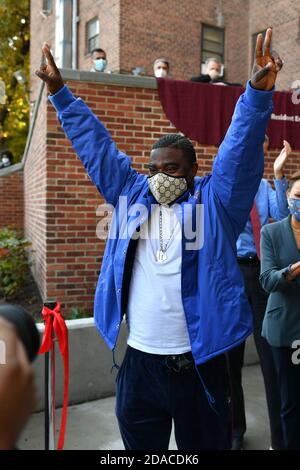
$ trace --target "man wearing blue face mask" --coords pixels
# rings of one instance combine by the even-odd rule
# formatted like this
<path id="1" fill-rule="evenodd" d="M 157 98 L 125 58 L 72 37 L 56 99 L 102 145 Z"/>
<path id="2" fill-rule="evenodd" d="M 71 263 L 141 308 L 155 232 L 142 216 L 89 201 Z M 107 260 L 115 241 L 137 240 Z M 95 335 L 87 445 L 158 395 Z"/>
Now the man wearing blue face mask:
<path id="1" fill-rule="evenodd" d="M 96 72 L 104 72 L 106 71 L 107 61 L 106 53 L 103 49 L 99 48 L 94 48 L 96 49 L 93 49 L 91 54 L 92 66 L 91 71 Z"/>

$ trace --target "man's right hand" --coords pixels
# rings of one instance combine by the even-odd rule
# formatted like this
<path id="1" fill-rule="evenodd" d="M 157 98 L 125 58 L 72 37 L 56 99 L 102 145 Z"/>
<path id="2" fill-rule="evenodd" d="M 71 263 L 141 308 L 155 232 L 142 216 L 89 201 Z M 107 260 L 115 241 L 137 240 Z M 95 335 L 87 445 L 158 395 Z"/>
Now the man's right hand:
<path id="1" fill-rule="evenodd" d="M 48 63 L 40 65 L 40 69 L 35 71 L 35 74 L 42 80 L 46 83 L 49 94 L 54 94 L 58 92 L 64 85 L 64 83 L 60 73 L 56 65 L 47 43 L 44 43 L 42 49 L 43 53 L 46 58 Z"/>

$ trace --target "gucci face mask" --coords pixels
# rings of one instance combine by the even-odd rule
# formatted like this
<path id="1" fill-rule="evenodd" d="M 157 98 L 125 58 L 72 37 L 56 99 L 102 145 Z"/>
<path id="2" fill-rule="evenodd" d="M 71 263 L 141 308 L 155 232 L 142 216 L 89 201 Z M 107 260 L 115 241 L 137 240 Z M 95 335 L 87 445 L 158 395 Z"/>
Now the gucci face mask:
<path id="1" fill-rule="evenodd" d="M 187 181 L 185 177 L 177 176 L 178 177 L 171 176 L 165 173 L 158 173 L 148 178 L 148 182 L 149 188 L 155 198 L 159 204 L 170 204 L 183 194 L 188 188 Z"/>

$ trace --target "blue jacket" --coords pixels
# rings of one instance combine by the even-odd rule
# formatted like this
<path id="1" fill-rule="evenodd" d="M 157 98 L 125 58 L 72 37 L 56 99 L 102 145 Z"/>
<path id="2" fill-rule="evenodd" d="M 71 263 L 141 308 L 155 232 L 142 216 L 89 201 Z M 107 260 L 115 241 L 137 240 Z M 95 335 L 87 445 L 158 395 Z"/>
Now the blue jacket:
<path id="1" fill-rule="evenodd" d="M 264 165 L 263 144 L 266 127 L 272 110 L 272 92 L 254 90 L 248 82 L 245 93 L 238 100 L 231 124 L 215 158 L 212 174 L 202 178 L 196 177 L 193 191 L 184 195 L 177 201 L 181 206 L 188 205 L 195 217 L 197 203 L 202 202 L 204 211 L 204 243 L 201 249 L 187 250 L 184 226 L 182 232 L 182 298 L 193 355 L 196 364 L 200 364 L 236 346 L 245 340 L 252 332 L 252 313 L 244 292 L 244 284 L 236 259 L 236 240 L 244 228 L 263 174 Z M 129 206 L 135 203 L 143 204 L 148 210 L 155 201 L 148 189 L 147 176 L 136 172 L 131 166 L 131 162 L 127 155 L 118 150 L 108 131 L 81 99 L 74 97 L 65 85 L 61 90 L 49 98 L 58 112 L 59 120 L 92 181 L 104 198 L 119 211 L 120 205 L 119 196 L 127 196 Z M 121 221 L 117 226 L 117 239 L 108 239 L 95 295 L 94 312 L 96 327 L 112 351 L 116 344 L 124 311 L 122 307 L 122 291 L 124 287 L 124 269 L 131 233 L 124 237 Z"/>
<path id="2" fill-rule="evenodd" d="M 289 212 L 286 194 L 288 187 L 288 182 L 285 177 L 280 180 L 274 179 L 275 191 L 272 188 L 271 184 L 265 179 L 262 179 L 257 193 L 255 197 L 255 200 L 259 215 L 261 224 L 261 227 L 269 223 L 269 218 L 271 217 L 277 221 L 289 216 Z M 237 253 L 239 257 L 248 257 L 256 255 L 256 249 L 251 221 L 249 217 L 243 232 L 240 235 L 237 241 Z"/>

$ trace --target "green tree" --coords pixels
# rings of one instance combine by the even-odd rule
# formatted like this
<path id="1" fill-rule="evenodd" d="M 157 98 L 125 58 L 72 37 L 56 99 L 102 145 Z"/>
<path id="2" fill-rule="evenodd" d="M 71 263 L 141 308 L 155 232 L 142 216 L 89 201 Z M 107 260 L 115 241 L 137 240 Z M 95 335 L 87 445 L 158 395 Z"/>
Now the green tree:
<path id="1" fill-rule="evenodd" d="M 30 37 L 29 30 L 30 4 L 29 0 L 0 0 L 0 80 L 5 83 L 6 93 L 6 97 L 5 104 L 0 104 L 0 150 L 5 149 L 9 149 L 14 155 L 16 161 L 20 161 L 25 147 L 29 124 L 29 98 L 28 94 L 29 74 L 29 57 Z M 16 71 L 20 71 L 25 79 L 25 84 L 19 83 L 14 74 Z"/>

